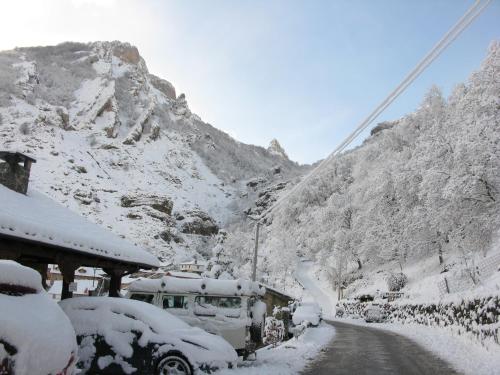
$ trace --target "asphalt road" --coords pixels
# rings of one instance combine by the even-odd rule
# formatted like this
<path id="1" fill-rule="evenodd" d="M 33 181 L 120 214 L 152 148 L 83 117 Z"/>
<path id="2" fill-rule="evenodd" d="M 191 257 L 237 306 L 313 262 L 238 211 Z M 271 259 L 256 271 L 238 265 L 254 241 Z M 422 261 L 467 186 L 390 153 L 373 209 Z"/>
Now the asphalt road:
<path id="1" fill-rule="evenodd" d="M 361 375 L 365 374 L 376 375 L 387 375 L 391 374 L 412 375 L 423 374 L 435 375 L 458 374 L 451 366 L 411 340 L 394 333 L 378 329 L 337 322 L 327 322 L 334 326 L 336 331 L 334 339 L 321 356 L 304 370 L 303 375 Z"/>

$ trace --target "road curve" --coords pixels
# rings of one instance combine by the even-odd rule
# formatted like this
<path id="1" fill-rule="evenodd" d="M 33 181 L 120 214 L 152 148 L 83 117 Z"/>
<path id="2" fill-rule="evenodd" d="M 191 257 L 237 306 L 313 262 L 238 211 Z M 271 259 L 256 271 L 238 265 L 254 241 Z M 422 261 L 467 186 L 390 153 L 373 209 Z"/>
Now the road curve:
<path id="1" fill-rule="evenodd" d="M 387 375 L 391 374 L 406 375 L 435 375 L 459 374 L 450 365 L 433 354 L 409 339 L 391 332 L 373 328 L 332 321 L 327 322 L 333 325 L 336 331 L 334 339 L 321 356 L 307 367 L 301 374 L 306 375 Z"/>

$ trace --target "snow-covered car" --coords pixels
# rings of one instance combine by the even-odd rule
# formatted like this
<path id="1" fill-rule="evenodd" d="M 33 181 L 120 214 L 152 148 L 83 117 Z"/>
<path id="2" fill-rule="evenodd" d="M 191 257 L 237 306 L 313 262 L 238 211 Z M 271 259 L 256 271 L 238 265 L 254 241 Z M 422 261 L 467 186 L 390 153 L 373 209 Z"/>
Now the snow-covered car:
<path id="1" fill-rule="evenodd" d="M 57 304 L 47 294 L 42 288 L 41 275 L 34 270 L 12 261 L 0 260 L 0 374 L 5 375 L 23 374 L 66 375 L 73 374 L 77 358 L 78 349 L 74 330 L 68 318 Z"/>
<path id="2" fill-rule="evenodd" d="M 295 325 L 299 325 L 305 322 L 309 325 L 318 326 L 322 319 L 322 312 L 321 308 L 317 303 L 311 302 L 301 302 L 293 314 L 292 320 Z"/>
<path id="3" fill-rule="evenodd" d="M 164 310 L 144 302 L 122 298 L 102 297 L 79 297 L 61 301 L 60 305 L 69 317 L 75 329 L 79 346 L 79 359 L 77 366 L 83 373 L 104 375 L 109 374 L 182 374 L 189 375 L 199 370 L 208 373 L 217 369 L 234 367 L 237 360 L 237 354 L 230 344 L 220 337 L 206 332 L 199 328 L 192 327 Z"/>
<path id="4" fill-rule="evenodd" d="M 365 321 L 369 323 L 375 322 L 376 323 L 383 322 L 385 319 L 385 315 L 384 311 L 380 305 L 376 304 L 369 304 L 365 309 L 364 311 Z"/>

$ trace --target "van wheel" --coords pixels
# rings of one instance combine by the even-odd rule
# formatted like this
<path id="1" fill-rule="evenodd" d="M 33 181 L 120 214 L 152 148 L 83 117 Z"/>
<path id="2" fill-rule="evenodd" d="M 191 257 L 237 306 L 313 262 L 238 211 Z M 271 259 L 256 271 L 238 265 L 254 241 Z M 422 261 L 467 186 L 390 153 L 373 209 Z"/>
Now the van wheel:
<path id="1" fill-rule="evenodd" d="M 172 353 L 163 358 L 158 365 L 157 372 L 158 375 L 192 375 L 193 372 L 189 363 L 182 355 L 176 353 Z"/>

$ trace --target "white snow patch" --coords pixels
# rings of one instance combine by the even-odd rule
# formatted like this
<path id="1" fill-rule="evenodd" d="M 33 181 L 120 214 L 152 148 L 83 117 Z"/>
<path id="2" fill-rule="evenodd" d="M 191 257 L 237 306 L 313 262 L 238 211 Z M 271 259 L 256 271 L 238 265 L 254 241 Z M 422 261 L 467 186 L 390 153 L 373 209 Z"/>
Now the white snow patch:
<path id="1" fill-rule="evenodd" d="M 314 265 L 312 261 L 299 261 L 295 274 L 295 277 L 304 289 L 303 301 L 312 300 L 319 304 L 322 309 L 323 315 L 325 319 L 333 318 L 335 314 L 335 306 L 337 301 L 337 297 L 331 288 L 327 283 L 328 282 L 315 276 L 316 267 Z"/>
<path id="2" fill-rule="evenodd" d="M 215 374 L 219 375 L 262 375 L 266 374 L 279 375 L 287 375 L 298 374 L 305 368 L 308 363 L 316 358 L 321 351 L 334 337 L 335 329 L 330 325 L 324 323 L 316 328 L 308 328 L 301 336 L 282 343 L 276 347 L 269 346 L 258 350 L 256 360 L 252 362 L 248 361 L 242 362 L 237 369 L 220 371 Z"/>

